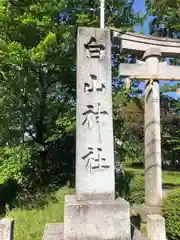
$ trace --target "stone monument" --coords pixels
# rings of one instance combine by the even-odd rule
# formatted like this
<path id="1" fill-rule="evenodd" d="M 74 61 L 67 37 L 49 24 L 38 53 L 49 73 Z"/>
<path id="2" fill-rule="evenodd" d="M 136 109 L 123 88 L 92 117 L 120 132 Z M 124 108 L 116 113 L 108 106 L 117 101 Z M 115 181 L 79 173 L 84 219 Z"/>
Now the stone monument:
<path id="1" fill-rule="evenodd" d="M 105 239 L 131 240 L 130 227 L 130 217 L 129 204 L 121 198 L 115 200 L 115 167 L 113 141 L 112 106 L 111 71 L 111 53 L 110 30 L 104 29 L 79 27 L 78 31 L 77 42 L 77 96 L 76 119 L 76 190 L 74 195 L 65 196 L 64 224 L 48 224 L 46 227 L 43 240 L 61 240 Z M 148 208 L 148 214 L 152 214 L 152 207 L 159 205 L 162 197 L 161 148 L 160 125 L 159 83 L 158 80 L 172 80 L 176 79 L 180 80 L 180 67 L 174 66 L 170 66 L 165 62 L 160 62 L 160 57 L 180 57 L 180 41 L 143 36 L 139 34 L 119 32 L 113 29 L 114 38 L 116 42 L 120 44 L 122 52 L 132 53 L 142 57 L 142 61 L 137 61 L 136 64 L 120 64 L 120 75 L 123 76 L 145 80 L 146 84 L 152 83 L 151 91 L 145 90 L 145 203 Z M 149 215 L 148 220 L 148 235 L 152 240 L 159 234 L 158 229 L 154 235 L 153 230 L 155 221 L 160 219 L 162 223 L 157 226 L 164 226 L 164 222 L 163 218 L 157 215 Z M 136 229 L 132 235 L 132 239 L 146 239 Z M 164 231 L 164 227 L 160 228 Z"/>
<path id="2" fill-rule="evenodd" d="M 65 197 L 64 224 L 64 240 L 77 239 L 109 239 L 130 240 L 130 218 L 129 203 L 122 199 L 115 200 L 115 177 L 113 139 L 112 108 L 111 69 L 111 52 L 110 31 L 102 29 L 81 27 L 78 29 L 77 46 L 77 90 L 76 125 L 76 195 L 69 195 Z"/>

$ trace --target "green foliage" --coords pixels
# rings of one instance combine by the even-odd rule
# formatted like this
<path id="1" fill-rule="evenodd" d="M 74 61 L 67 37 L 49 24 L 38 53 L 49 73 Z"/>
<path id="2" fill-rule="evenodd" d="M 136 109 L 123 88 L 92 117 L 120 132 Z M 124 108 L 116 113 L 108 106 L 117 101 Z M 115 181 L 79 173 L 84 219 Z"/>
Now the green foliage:
<path id="1" fill-rule="evenodd" d="M 21 145 L 19 146 L 9 148 L 11 147 L 8 147 L 0 148 L 0 184 L 3 184 L 10 179 L 12 179 L 16 180 L 18 184 L 23 184 L 23 176 L 21 171 L 27 164 L 30 158 L 31 150 L 31 149 L 25 146 Z"/>
<path id="2" fill-rule="evenodd" d="M 179 108 L 180 110 L 179 100 L 161 94 L 161 120 L 162 118 L 161 125 L 161 135 L 162 139 L 161 143 L 162 147 L 162 152 L 163 168 L 172 168 L 177 169 L 180 167 L 180 163 L 178 159 L 179 153 L 179 146 L 180 140 L 179 129 L 180 125 L 179 118 Z"/>
<path id="3" fill-rule="evenodd" d="M 19 192 L 13 205 L 22 206 L 29 208 L 37 207 L 45 196 L 48 192 L 52 192 L 63 186 L 67 184 L 74 186 L 75 176 L 75 134 L 65 134 L 62 138 L 48 142 L 47 145 L 46 150 L 39 150 L 36 146 L 32 148 L 32 152 L 31 156 L 23 169 L 21 169 L 21 173 L 23 176 L 23 181 L 21 185 L 22 191 Z"/>
<path id="4" fill-rule="evenodd" d="M 129 186 L 131 179 L 131 174 L 125 173 L 126 174 L 119 173 L 119 175 L 116 171 L 115 178 L 115 183 L 116 195 L 125 198 L 123 197 L 129 196 L 130 192 Z"/>
<path id="5" fill-rule="evenodd" d="M 163 176 L 162 174 L 163 180 L 163 184 L 168 186 L 177 187 L 179 184 L 180 186 L 180 174 L 178 170 L 175 171 L 163 170 Z M 123 165 L 123 168 L 128 175 L 133 176 L 139 176 L 139 178 L 142 178 L 144 175 L 144 168 L 143 164 L 136 164 L 140 162 L 138 162 L 135 164 L 125 162 L 125 163 L 121 164 Z"/>
<path id="6" fill-rule="evenodd" d="M 163 202 L 162 213 L 165 219 L 166 226 L 166 230 L 167 236 L 169 240 L 176 240 L 180 239 L 180 220 L 179 222 L 180 216 L 180 188 L 179 188 L 169 192 L 166 197 L 165 197 Z"/>
<path id="7" fill-rule="evenodd" d="M 32 48 L 31 54 L 32 54 L 31 56 L 32 60 L 36 62 L 37 61 L 43 61 L 46 53 L 46 49 L 53 44 L 56 40 L 56 35 L 54 33 L 50 32 L 49 32 L 41 42 L 34 48 Z"/>
<path id="8" fill-rule="evenodd" d="M 140 176 L 136 175 L 138 176 L 133 176 L 131 179 L 131 181 L 129 185 L 129 193 L 125 198 L 130 204 L 137 203 L 135 204 L 140 204 L 144 202 L 144 193 L 145 195 L 144 188 L 144 180 L 143 176 Z"/>
<path id="9" fill-rule="evenodd" d="M 52 0 L 50 4 L 47 0 L 36 3 L 27 0 L 23 3 L 19 1 L 7 3 L 6 1 L 0 1 L 0 24 L 5 27 L 0 36 L 0 93 L 0 128 L 1 136 L 0 143 L 3 144 L 15 145 L 27 140 L 24 135 L 28 133 L 28 141 L 32 141 L 46 148 L 46 143 L 58 137 L 57 123 L 67 117 L 71 121 L 75 116 L 75 82 L 76 76 L 75 72 L 76 60 L 76 35 L 78 26 L 99 26 L 99 2 L 95 1 L 84 1 L 80 0 L 76 1 L 69 0 L 65 1 Z M 134 13 L 132 6 L 134 1 L 129 2 L 122 0 L 113 2 L 109 0 L 106 3 L 105 21 L 109 26 L 113 26 L 133 29 L 135 22 L 139 21 L 142 17 Z M 113 13 L 116 9 L 116 14 Z"/>
<path id="10" fill-rule="evenodd" d="M 143 140 L 143 114 L 144 112 L 142 100 L 137 96 L 142 92 L 138 89 L 139 83 L 132 82 L 130 90 L 128 90 L 122 85 L 117 89 L 114 90 L 113 95 L 113 107 L 114 133 L 115 137 L 123 143 L 120 145 L 116 144 L 116 150 L 120 156 L 120 161 L 125 161 L 130 159 L 135 162 L 137 159 L 142 160 L 142 147 L 140 144 Z M 130 94 L 134 96 L 130 98 Z"/>
<path id="11" fill-rule="evenodd" d="M 28 147 L 27 145 L 22 145 L 14 147 L 8 147 L 0 148 L 0 164 L 1 162 L 0 171 L 0 213 L 4 212 L 6 204 L 10 209 L 15 206 L 26 206 L 26 208 L 30 208 L 37 207 L 44 202 L 44 204 L 46 203 L 45 196 L 62 186 L 66 185 L 68 182 L 72 185 L 74 184 L 75 162 L 75 137 L 73 133 L 71 134 L 66 134 L 59 139 L 55 139 L 47 143 L 46 149 L 42 149 L 40 145 L 36 146 L 36 145 Z"/>
<path id="12" fill-rule="evenodd" d="M 179 38 L 179 34 L 180 26 L 179 22 L 180 16 L 180 1 L 178 0 L 171 1 L 165 0 L 156 0 L 152 1 L 148 0 L 145 0 L 146 5 L 148 12 L 156 18 L 152 20 L 150 24 L 150 33 L 157 36 L 163 37 L 167 37 L 167 36 L 172 38 L 175 37 Z M 164 27 L 162 27 L 161 23 L 162 25 L 163 23 Z"/>
<path id="13" fill-rule="evenodd" d="M 64 214 L 64 196 L 72 193 L 72 189 L 65 188 L 61 188 L 51 196 L 50 196 L 46 199 L 47 201 L 46 205 L 41 208 L 33 209 L 29 210 L 21 208 L 16 208 L 11 211 L 12 212 L 7 212 L 7 216 L 8 218 L 12 218 L 15 220 L 14 239 L 15 240 L 38 240 L 42 239 L 42 237 L 46 223 L 56 223 L 63 222 Z"/>
<path id="14" fill-rule="evenodd" d="M 55 0 L 49 1 L 45 0 L 36 2 L 30 0 L 22 1 L 17 0 L 9 2 L 0 0 L 0 25 L 1 29 L 0 36 L 0 153 L 1 159 L 0 178 L 5 196 L 3 201 L 11 203 L 11 208 L 15 202 L 12 204 L 13 199 L 8 199 L 6 192 L 10 193 L 13 185 L 16 190 L 13 196 L 20 205 L 27 204 L 29 208 L 37 205 L 33 197 L 40 199 L 46 191 L 51 191 L 63 185 L 68 181 L 74 182 L 75 154 L 75 118 L 76 88 L 76 44 L 77 30 L 78 26 L 99 27 L 99 18 L 100 14 L 99 3 L 95 0 L 91 1 L 85 0 L 65 0 L 59 1 Z M 141 149 L 137 144 L 140 137 L 132 141 L 133 145 L 129 143 L 128 137 L 134 135 L 135 127 L 131 128 L 131 122 L 126 123 L 124 115 L 118 109 L 121 105 L 125 106 L 127 102 L 138 102 L 137 98 L 131 99 L 128 93 L 139 94 L 137 87 L 133 82 L 129 93 L 122 88 L 118 89 L 114 98 L 114 105 L 115 125 L 120 127 L 115 128 L 115 135 L 124 142 L 119 152 L 123 149 L 125 157 L 137 158 Z M 106 26 L 112 26 L 132 31 L 136 23 L 142 24 L 143 16 L 133 11 L 133 1 L 119 0 L 106 0 L 105 17 Z M 116 59 L 113 69 L 113 76 L 117 75 L 119 62 L 125 59 L 113 47 L 112 52 Z"/>

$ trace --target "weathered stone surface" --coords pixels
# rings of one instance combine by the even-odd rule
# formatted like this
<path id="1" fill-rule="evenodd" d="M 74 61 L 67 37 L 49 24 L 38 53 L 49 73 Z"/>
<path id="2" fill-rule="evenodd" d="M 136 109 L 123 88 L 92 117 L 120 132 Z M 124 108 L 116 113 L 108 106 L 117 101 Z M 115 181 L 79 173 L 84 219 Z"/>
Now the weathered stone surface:
<path id="1" fill-rule="evenodd" d="M 122 53 L 123 52 L 124 52 L 137 55 L 138 56 L 142 56 L 146 50 L 153 47 L 154 48 L 160 48 L 162 53 L 163 58 L 164 57 L 180 57 L 180 40 L 174 39 L 157 37 L 134 33 L 118 31 L 117 29 L 111 29 L 114 37 L 114 41 L 115 43 L 120 45 Z"/>
<path id="2" fill-rule="evenodd" d="M 43 240 L 64 240 L 64 225 L 61 223 L 50 223 L 46 224 L 46 225 L 43 236 Z"/>
<path id="3" fill-rule="evenodd" d="M 144 80 L 149 77 L 151 76 L 153 78 L 157 80 L 180 80 L 180 66 L 172 66 L 167 64 L 167 62 L 160 62 L 158 67 L 158 71 L 152 76 L 153 75 L 149 72 L 148 65 L 148 64 L 142 61 L 137 61 L 137 63 L 129 64 L 131 63 L 121 63 L 119 66 L 119 75 L 124 76 L 132 76 L 140 80 Z"/>
<path id="4" fill-rule="evenodd" d="M 76 194 L 77 200 L 94 199 L 94 200 L 111 199 L 115 199 L 115 187 L 114 164 L 114 147 L 113 136 L 112 113 L 112 97 L 111 74 L 111 54 L 110 31 L 105 29 L 89 28 L 80 27 L 78 30 L 77 47 L 77 91 L 76 114 Z"/>
<path id="5" fill-rule="evenodd" d="M 154 80 L 151 93 L 150 91 L 149 93 L 148 86 L 145 90 L 145 113 L 144 117 L 145 121 L 145 176 L 145 201 L 146 205 L 159 205 L 162 199 L 162 181 L 161 158 L 161 147 L 160 124 L 160 103 L 159 82 Z M 153 48 L 148 50 L 148 53 L 145 53 L 144 57 L 146 62 L 148 66 L 149 72 L 154 76 L 158 71 L 159 63 L 159 59 L 161 55 L 159 50 Z"/>
<path id="6" fill-rule="evenodd" d="M 8 219 L 4 218 L 0 220 L 0 240 L 13 240 L 14 228 L 14 220 L 12 219 Z"/>
<path id="7" fill-rule="evenodd" d="M 65 201 L 64 224 L 64 240 L 94 240 L 92 239 L 100 240 L 131 240 L 130 231 L 130 216 L 129 205 L 126 201 L 122 199 L 112 200 L 95 200 L 77 201 L 75 196 L 65 196 Z"/>
<path id="8" fill-rule="evenodd" d="M 147 239 L 135 226 L 131 224 L 131 240 L 147 240 Z"/>
<path id="9" fill-rule="evenodd" d="M 148 206 L 144 204 L 134 204 L 132 210 L 133 208 L 133 214 L 135 215 L 139 214 L 141 218 L 141 221 L 146 222 L 147 222 L 147 215 L 156 214 L 160 214 L 161 210 L 161 206 Z"/>
<path id="10" fill-rule="evenodd" d="M 154 214 L 155 215 L 148 215 L 147 218 L 147 229 L 148 239 L 151 240 L 166 240 L 166 235 L 165 224 L 165 220 L 162 216 Z"/>

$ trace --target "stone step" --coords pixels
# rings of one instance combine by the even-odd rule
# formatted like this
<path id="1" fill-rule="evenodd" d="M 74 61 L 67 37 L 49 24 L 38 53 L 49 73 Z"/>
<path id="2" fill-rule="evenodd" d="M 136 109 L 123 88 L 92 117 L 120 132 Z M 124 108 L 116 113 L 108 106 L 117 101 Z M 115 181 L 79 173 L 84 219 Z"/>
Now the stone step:
<path id="1" fill-rule="evenodd" d="M 50 223 L 46 224 L 43 236 L 43 240 L 63 240 L 64 238 L 64 224 L 62 223 Z"/>
<path id="2" fill-rule="evenodd" d="M 62 223 L 51 223 L 47 224 L 44 231 L 43 240 L 63 240 L 64 238 L 64 224 Z M 147 240 L 147 239 L 132 223 L 131 226 L 131 240 Z"/>

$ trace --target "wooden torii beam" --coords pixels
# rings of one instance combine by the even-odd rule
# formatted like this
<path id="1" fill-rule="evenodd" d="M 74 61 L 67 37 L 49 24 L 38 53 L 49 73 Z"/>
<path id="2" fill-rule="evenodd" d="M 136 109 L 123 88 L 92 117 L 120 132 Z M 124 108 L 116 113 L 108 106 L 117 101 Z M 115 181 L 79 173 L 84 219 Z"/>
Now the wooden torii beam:
<path id="1" fill-rule="evenodd" d="M 159 80 L 180 80 L 180 66 L 171 66 L 164 62 L 159 62 L 160 57 L 180 57 L 180 41 L 168 38 L 160 38 L 149 36 L 145 36 L 141 34 L 132 33 L 119 31 L 115 29 L 111 29 L 114 38 L 114 42 L 120 46 L 120 51 L 124 53 L 134 54 L 142 59 L 142 61 L 138 61 L 134 64 L 120 64 L 119 69 L 119 75 L 135 79 L 144 80 L 148 83 L 150 79 L 154 81 L 153 82 L 150 94 L 146 87 L 145 90 L 145 107 L 145 113 L 144 117 L 145 121 L 144 127 L 145 133 L 145 204 L 149 206 L 155 206 L 159 205 L 162 199 L 162 191 L 161 148 L 160 125 Z"/>

